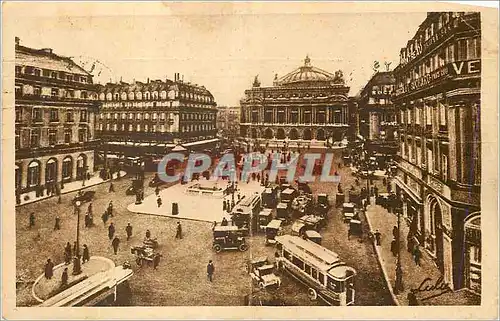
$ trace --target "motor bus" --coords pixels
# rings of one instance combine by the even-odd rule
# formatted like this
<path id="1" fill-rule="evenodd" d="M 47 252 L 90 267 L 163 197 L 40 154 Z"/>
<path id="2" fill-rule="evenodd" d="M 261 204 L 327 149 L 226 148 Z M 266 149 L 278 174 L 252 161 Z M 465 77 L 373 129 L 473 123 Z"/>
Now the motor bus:
<path id="1" fill-rule="evenodd" d="M 304 239 L 298 236 L 286 235 L 276 237 L 278 253 L 278 267 L 287 272 L 296 279 L 308 287 L 308 295 L 311 300 L 321 299 L 326 303 L 330 305 L 343 306 L 354 305 L 355 294 L 354 285 L 354 280 L 357 273 L 355 269 L 346 265 L 346 263 L 342 262 L 337 254 L 324 247 L 309 240 Z"/>
<path id="2" fill-rule="evenodd" d="M 236 205 L 231 214 L 236 226 L 240 228 L 247 228 L 251 231 L 257 231 L 258 227 L 258 220 L 259 214 L 262 209 L 262 204 L 261 195 L 257 193 L 249 196 L 246 196 Z"/>

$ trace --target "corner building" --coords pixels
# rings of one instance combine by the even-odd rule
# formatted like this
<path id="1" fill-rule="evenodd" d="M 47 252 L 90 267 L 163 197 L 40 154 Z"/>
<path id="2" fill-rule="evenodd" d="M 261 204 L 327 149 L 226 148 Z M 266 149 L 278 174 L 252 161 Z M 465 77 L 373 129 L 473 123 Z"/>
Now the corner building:
<path id="1" fill-rule="evenodd" d="M 481 173 L 480 109 L 481 105 L 480 87 L 481 75 L 481 37 L 480 14 L 473 12 L 435 12 L 429 14 L 414 36 L 400 52 L 400 64 L 394 71 L 396 82 L 396 92 L 393 100 L 399 114 L 400 134 L 398 159 L 399 167 L 395 183 L 396 192 L 403 197 L 403 213 L 408 218 L 414 238 L 426 249 L 442 272 L 445 281 L 455 290 L 465 287 L 480 294 L 481 278 L 480 195 Z"/>
<path id="2" fill-rule="evenodd" d="M 216 104 L 212 95 L 205 87 L 183 82 L 177 72 L 173 80 L 156 80 L 143 82 L 135 81 L 131 83 L 122 82 L 99 85 L 98 92 L 102 107 L 96 122 L 96 131 L 102 138 L 109 153 L 116 156 L 164 156 L 166 151 L 179 143 L 190 148 L 204 148 L 213 147 L 217 140 L 216 135 L 216 119 L 217 113 Z"/>
<path id="3" fill-rule="evenodd" d="M 69 58 L 56 55 L 50 48 L 34 49 L 20 45 L 19 38 L 16 38 L 15 55 L 15 186 L 18 204 L 21 194 L 36 191 L 35 198 L 49 192 L 64 189 L 64 184 L 76 180 L 83 180 L 94 171 L 94 151 L 100 141 L 94 136 L 94 121 L 99 105 L 92 76 Z"/>
<path id="4" fill-rule="evenodd" d="M 280 78 L 276 76 L 272 87 L 261 87 L 257 77 L 251 89 L 245 91 L 245 98 L 241 100 L 241 114 L 240 137 L 262 140 L 274 140 L 281 141 L 285 140 L 307 142 L 319 142 L 323 144 L 327 142 L 339 142 L 347 137 L 349 126 L 348 93 L 350 88 L 345 83 L 342 72 L 338 71 L 333 74 L 312 66 L 309 57 L 305 57 L 304 65 Z"/>

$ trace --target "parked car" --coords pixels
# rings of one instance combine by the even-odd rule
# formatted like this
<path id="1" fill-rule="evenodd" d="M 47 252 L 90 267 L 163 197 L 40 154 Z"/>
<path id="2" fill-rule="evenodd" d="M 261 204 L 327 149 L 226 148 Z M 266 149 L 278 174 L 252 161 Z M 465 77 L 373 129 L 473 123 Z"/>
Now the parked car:
<path id="1" fill-rule="evenodd" d="M 265 257 L 261 258 L 254 259 L 250 264 L 250 275 L 253 281 L 257 283 L 260 289 L 264 289 L 268 287 L 268 286 L 277 285 L 278 288 L 281 284 L 281 279 L 274 274 L 274 265 L 269 263 L 268 259 Z"/>
<path id="2" fill-rule="evenodd" d="M 213 232 L 213 244 L 212 246 L 215 252 L 218 253 L 224 250 L 238 250 L 243 252 L 249 249 L 246 243 L 245 237 L 242 236 L 243 232 L 236 226 L 215 226 Z"/>
<path id="3" fill-rule="evenodd" d="M 73 199 L 73 203 L 79 201 L 82 203 L 86 202 L 90 202 L 94 198 L 95 194 L 95 191 L 86 191 L 82 194 L 77 196 Z"/>
<path id="4" fill-rule="evenodd" d="M 276 242 L 275 238 L 278 234 L 281 228 L 282 221 L 277 219 L 276 220 L 272 220 L 265 228 L 266 236 L 266 240 L 265 245 L 271 244 L 275 244 Z"/>

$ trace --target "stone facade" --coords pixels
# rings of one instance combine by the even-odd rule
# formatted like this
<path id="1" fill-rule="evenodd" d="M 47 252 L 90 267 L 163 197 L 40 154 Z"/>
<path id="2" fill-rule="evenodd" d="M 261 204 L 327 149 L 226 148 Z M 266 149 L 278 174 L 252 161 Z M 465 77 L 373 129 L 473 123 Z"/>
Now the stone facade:
<path id="1" fill-rule="evenodd" d="M 97 133 L 104 139 L 109 152 L 122 155 L 130 154 L 136 156 L 139 150 L 146 155 L 164 155 L 166 149 L 171 148 L 178 144 L 196 144 L 203 141 L 214 140 L 216 135 L 216 121 L 217 113 L 216 104 L 213 96 L 205 87 L 183 82 L 176 73 L 174 79 L 157 80 L 142 82 L 124 83 L 110 83 L 99 86 L 98 91 L 99 99 L 102 103 L 101 111 L 96 122 Z"/>
<path id="2" fill-rule="evenodd" d="M 410 221 L 415 237 L 435 259 L 443 274 L 444 280 L 455 290 L 469 285 L 464 271 L 469 271 L 470 267 L 464 256 L 466 252 L 464 226 L 471 214 L 480 212 L 481 159 L 480 120 L 481 37 L 479 13 L 443 12 L 429 14 L 415 35 L 401 51 L 400 64 L 394 71 L 396 86 L 393 101 L 397 110 L 400 129 L 398 160 L 399 166 L 396 180 L 396 191 L 404 196 L 404 213 Z"/>
<path id="3" fill-rule="evenodd" d="M 68 58 L 55 55 L 51 49 L 33 49 L 20 45 L 16 38 L 15 82 L 15 185 L 17 194 L 43 189 L 64 188 L 64 184 L 59 183 L 82 179 L 94 171 L 94 151 L 99 142 L 94 133 L 95 115 L 99 108 L 99 104 L 91 75 Z"/>
<path id="4" fill-rule="evenodd" d="M 350 118 L 348 93 L 350 88 L 345 85 L 342 72 L 338 70 L 335 75 L 312 66 L 309 58 L 306 57 L 304 65 L 279 79 L 276 75 L 273 87 L 261 87 L 257 76 L 251 89 L 245 91 L 245 97 L 241 101 L 240 137 L 262 140 L 281 140 L 300 141 L 339 142 L 346 138 L 348 133 Z"/>

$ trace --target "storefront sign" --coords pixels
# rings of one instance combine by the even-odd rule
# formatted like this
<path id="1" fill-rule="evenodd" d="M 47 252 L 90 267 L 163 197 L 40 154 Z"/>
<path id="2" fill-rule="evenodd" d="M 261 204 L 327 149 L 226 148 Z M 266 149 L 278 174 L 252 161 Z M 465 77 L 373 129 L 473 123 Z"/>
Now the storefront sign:
<path id="1" fill-rule="evenodd" d="M 456 76 L 462 75 L 475 74 L 479 74 L 481 71 L 481 62 L 480 58 L 475 60 L 463 61 L 452 62 L 452 67 L 450 71 L 453 75 L 458 75 Z"/>

